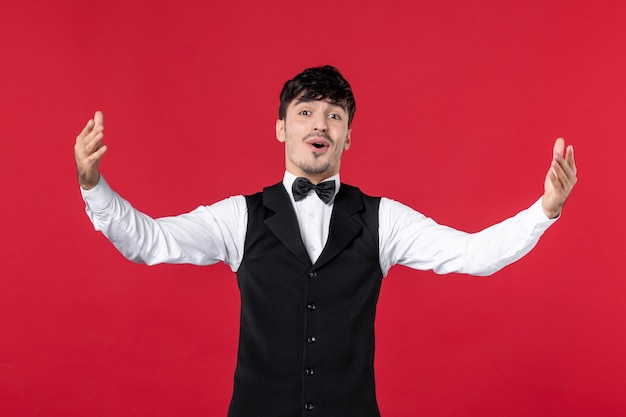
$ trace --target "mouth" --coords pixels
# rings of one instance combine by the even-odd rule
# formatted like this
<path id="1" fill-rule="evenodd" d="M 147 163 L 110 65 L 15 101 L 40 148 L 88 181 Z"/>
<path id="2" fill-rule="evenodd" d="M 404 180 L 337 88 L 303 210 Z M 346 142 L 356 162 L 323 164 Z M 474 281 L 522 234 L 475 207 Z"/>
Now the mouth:
<path id="1" fill-rule="evenodd" d="M 326 139 L 321 137 L 316 136 L 310 138 L 306 140 L 306 144 L 316 152 L 323 151 L 329 148 L 330 144 L 329 140 Z"/>

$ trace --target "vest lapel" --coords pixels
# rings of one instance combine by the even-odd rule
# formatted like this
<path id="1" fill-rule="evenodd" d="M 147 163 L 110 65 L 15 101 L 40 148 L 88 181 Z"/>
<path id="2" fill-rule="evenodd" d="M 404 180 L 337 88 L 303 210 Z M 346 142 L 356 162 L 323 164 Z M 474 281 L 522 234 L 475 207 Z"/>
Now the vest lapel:
<path id="1" fill-rule="evenodd" d="M 288 195 L 281 182 L 273 186 L 265 188 L 263 194 L 263 204 L 270 212 L 264 222 L 270 230 L 295 256 L 307 266 L 311 266 L 311 261 L 306 251 L 299 231 L 299 227 L 295 213 Z"/>
<path id="2" fill-rule="evenodd" d="M 360 192 L 356 189 L 341 183 L 341 187 L 335 198 L 332 216 L 331 215 L 329 235 L 327 242 L 320 256 L 315 264 L 316 269 L 317 268 L 330 261 L 342 251 L 362 230 L 362 226 L 353 219 L 352 215 L 364 209 L 363 203 L 360 197 Z"/>

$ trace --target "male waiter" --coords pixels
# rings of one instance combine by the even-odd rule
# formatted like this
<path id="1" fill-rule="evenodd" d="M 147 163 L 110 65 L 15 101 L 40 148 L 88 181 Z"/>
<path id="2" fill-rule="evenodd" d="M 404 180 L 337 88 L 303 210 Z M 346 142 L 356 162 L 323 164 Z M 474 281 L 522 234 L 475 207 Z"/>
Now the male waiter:
<path id="1" fill-rule="evenodd" d="M 161 262 L 206 265 L 224 261 L 236 272 L 241 295 L 241 315 L 239 350 L 229 417 L 290 417 L 299 415 L 334 417 L 379 417 L 374 384 L 374 316 L 382 279 L 394 264 L 443 273 L 454 272 L 488 276 L 525 255 L 558 216 L 577 179 L 572 146 L 565 149 L 563 139 L 556 139 L 552 161 L 546 175 L 543 196 L 532 206 L 513 217 L 477 233 L 469 234 L 438 224 L 409 207 L 389 199 L 364 195 L 359 189 L 340 182 L 339 172 L 342 153 L 349 148 L 355 101 L 349 84 L 335 68 L 328 66 L 308 69 L 286 82 L 281 93 L 275 137 L 285 144 L 285 173 L 282 181 L 254 195 L 232 197 L 179 216 L 155 219 L 137 211 L 109 187 L 97 168 L 107 148 L 103 143 L 103 113 L 97 112 L 76 139 L 75 154 L 79 181 L 90 220 L 128 259 L 152 265 Z"/>

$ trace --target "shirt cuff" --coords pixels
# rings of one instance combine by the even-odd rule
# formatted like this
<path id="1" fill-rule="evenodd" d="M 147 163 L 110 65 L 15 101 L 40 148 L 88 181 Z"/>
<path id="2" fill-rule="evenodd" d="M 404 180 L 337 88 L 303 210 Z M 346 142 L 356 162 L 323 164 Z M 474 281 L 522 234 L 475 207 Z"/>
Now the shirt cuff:
<path id="1" fill-rule="evenodd" d="M 542 225 L 546 228 L 550 226 L 560 218 L 560 215 L 552 219 L 546 216 L 543 210 L 542 203 L 542 197 L 540 197 L 527 211 L 528 218 L 533 220 L 532 221 L 538 225 Z"/>
<path id="2" fill-rule="evenodd" d="M 86 190 L 80 187 L 82 197 L 88 207 L 94 211 L 101 211 L 107 208 L 115 197 L 115 193 L 101 174 L 98 184 L 90 190 Z"/>

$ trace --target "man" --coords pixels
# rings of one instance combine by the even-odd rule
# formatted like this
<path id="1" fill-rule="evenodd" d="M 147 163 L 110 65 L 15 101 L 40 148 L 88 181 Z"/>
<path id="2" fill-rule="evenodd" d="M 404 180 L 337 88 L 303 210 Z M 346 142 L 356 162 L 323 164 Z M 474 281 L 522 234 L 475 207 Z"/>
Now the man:
<path id="1" fill-rule="evenodd" d="M 335 68 L 329 66 L 307 69 L 285 84 L 280 96 L 279 118 L 276 123 L 276 138 L 285 144 L 285 174 L 282 182 L 251 196 L 236 196 L 176 217 L 153 219 L 137 211 L 110 189 L 97 167 L 107 148 L 103 144 L 103 115 L 98 111 L 76 139 L 75 152 L 79 181 L 90 219 L 129 260 L 151 264 L 163 262 L 205 265 L 223 261 L 236 272 L 241 295 L 240 343 L 229 416 L 280 417 L 296 416 L 379 417 L 374 384 L 374 317 L 381 281 L 393 264 L 400 264 L 417 269 L 432 269 L 438 273 L 456 272 L 487 276 L 526 255 L 545 230 L 556 220 L 577 179 L 572 146 L 565 150 L 562 138 L 555 142 L 553 159 L 546 176 L 543 196 L 533 206 L 498 224 L 472 235 L 439 225 L 410 208 L 392 200 L 366 196 L 356 188 L 340 183 L 339 174 L 342 152 L 348 149 L 355 103 L 350 86 Z"/>

